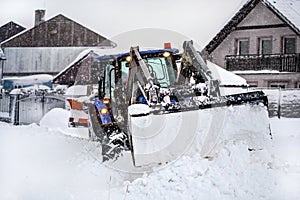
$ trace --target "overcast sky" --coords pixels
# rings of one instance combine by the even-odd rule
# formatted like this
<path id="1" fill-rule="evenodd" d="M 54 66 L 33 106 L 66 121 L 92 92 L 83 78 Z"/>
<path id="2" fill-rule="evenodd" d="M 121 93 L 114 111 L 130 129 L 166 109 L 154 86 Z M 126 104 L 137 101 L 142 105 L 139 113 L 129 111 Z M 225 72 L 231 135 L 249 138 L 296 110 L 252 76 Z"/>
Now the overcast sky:
<path id="1" fill-rule="evenodd" d="M 117 35 L 129 31 L 145 28 L 155 28 L 172 30 L 192 39 L 202 46 L 205 46 L 212 38 L 238 10 L 247 0 L 78 0 L 0 0 L 0 27 L 11 20 L 27 28 L 32 28 L 34 23 L 34 9 L 46 9 L 46 20 L 52 18 L 58 14 L 62 14 L 108 38 L 112 38 Z"/>

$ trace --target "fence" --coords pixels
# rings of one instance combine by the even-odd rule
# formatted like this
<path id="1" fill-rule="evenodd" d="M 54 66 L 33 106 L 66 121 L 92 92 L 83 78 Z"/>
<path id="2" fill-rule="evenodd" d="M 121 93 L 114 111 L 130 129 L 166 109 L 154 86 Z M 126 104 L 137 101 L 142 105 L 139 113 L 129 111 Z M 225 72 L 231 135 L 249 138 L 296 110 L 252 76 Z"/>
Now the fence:
<path id="1" fill-rule="evenodd" d="M 65 99 L 62 95 L 51 93 L 53 94 L 46 93 L 45 91 L 41 91 L 33 94 L 15 94 L 17 95 L 1 94 L 3 98 L 0 98 L 0 120 L 10 122 L 15 125 L 38 123 L 45 114 L 49 111 L 54 108 L 65 108 Z"/>
<path id="2" fill-rule="evenodd" d="M 4 121 L 8 122 L 10 121 L 10 117 L 9 113 L 10 115 L 11 100 L 11 96 L 3 93 L 4 94 L 0 93 L 0 121 Z"/>
<path id="3" fill-rule="evenodd" d="M 65 99 L 63 95 L 57 94 L 50 94 L 43 92 L 38 93 L 23 95 L 17 94 L 19 95 L 0 94 L 0 121 L 10 122 L 15 125 L 22 124 L 39 123 L 40 119 L 50 110 L 54 108 L 65 108 Z M 287 89 L 283 90 L 279 89 L 262 88 L 262 89 L 268 97 L 269 103 L 269 116 L 271 117 L 282 116 L 280 117 L 300 118 L 300 89 Z"/>
<path id="4" fill-rule="evenodd" d="M 279 88 L 275 89 L 265 88 L 261 88 L 268 97 L 269 113 L 270 118 L 271 117 L 279 117 L 296 118 L 300 118 L 300 89 L 281 89 Z"/>

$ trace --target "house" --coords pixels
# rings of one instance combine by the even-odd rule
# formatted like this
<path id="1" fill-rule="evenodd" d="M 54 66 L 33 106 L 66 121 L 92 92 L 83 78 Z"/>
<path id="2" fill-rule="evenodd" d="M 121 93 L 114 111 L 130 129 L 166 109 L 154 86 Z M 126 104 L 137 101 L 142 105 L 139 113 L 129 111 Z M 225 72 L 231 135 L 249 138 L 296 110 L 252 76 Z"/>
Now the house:
<path id="1" fill-rule="evenodd" d="M 96 50 L 88 49 L 80 53 L 75 60 L 74 60 L 64 69 L 60 72 L 54 77 L 52 82 L 55 84 L 66 85 L 70 86 L 79 81 L 82 82 L 89 82 L 89 80 L 91 76 L 91 68 L 90 68 L 93 62 L 94 58 L 98 57 L 99 55 Z"/>
<path id="2" fill-rule="evenodd" d="M 12 21 L 11 21 L 0 27 L 0 43 L 19 33 L 25 30 L 25 28 Z"/>
<path id="3" fill-rule="evenodd" d="M 21 32 L 25 30 L 25 28 L 12 21 L 11 21 L 0 27 L 0 43 Z M 3 75 L 3 70 L 4 62 L 6 59 L 5 55 L 2 49 L 0 44 L 0 68 L 1 66 L 0 75 L 0 80 L 2 79 Z"/>
<path id="4" fill-rule="evenodd" d="M 79 53 L 86 49 L 92 48 L 112 48 L 116 46 L 115 43 L 61 14 L 60 14 L 46 21 L 44 20 L 45 16 L 45 10 L 36 10 L 35 15 L 35 26 L 28 30 L 22 32 L 1 43 L 1 46 L 4 52 L 6 58 L 3 69 L 3 76 L 19 76 L 39 74 L 45 74 L 56 75 L 73 61 L 77 57 Z"/>
<path id="5" fill-rule="evenodd" d="M 265 87 L 300 88 L 300 1 L 290 0 L 248 0 L 242 7 L 213 39 L 209 43 L 205 48 L 202 53 L 207 55 L 208 59 L 222 67 L 239 75 L 246 79 L 250 86 Z"/>
<path id="6" fill-rule="evenodd" d="M 118 54 L 123 51 L 117 48 L 111 49 L 102 49 L 90 48 L 92 49 L 87 49 L 83 51 L 67 66 L 56 75 L 54 77 L 52 81 L 55 84 L 66 85 L 71 86 L 75 84 L 98 84 L 98 78 L 100 74 L 99 66 L 103 64 L 101 67 L 105 68 L 108 65 L 103 62 L 102 64 L 95 64 L 100 56 L 108 58 L 107 61 L 111 59 L 111 55 Z"/>

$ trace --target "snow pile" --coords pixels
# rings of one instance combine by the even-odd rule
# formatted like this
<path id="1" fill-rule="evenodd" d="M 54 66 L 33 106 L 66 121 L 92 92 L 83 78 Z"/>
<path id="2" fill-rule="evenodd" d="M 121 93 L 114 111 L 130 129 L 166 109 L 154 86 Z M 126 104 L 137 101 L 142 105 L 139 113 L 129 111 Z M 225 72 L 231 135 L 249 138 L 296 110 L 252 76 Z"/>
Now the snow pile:
<path id="1" fill-rule="evenodd" d="M 199 153 L 192 156 L 185 156 L 165 168 L 143 176 L 131 182 L 125 182 L 123 188 L 122 193 L 118 193 L 116 188 L 113 193 L 117 194 L 115 199 L 122 198 L 130 200 L 145 199 L 218 199 L 226 200 L 235 199 L 271 199 L 275 200 L 288 199 L 300 199 L 300 160 L 298 154 L 300 151 L 300 136 L 299 131 L 300 125 L 300 119 L 277 119 L 275 118 L 271 120 L 272 135 L 273 139 L 264 142 L 264 148 L 255 150 L 249 149 L 248 143 L 240 138 L 238 138 L 226 141 L 214 159 L 204 159 Z M 260 125 L 259 119 L 255 121 L 259 127 Z M 241 121 L 246 119 L 240 115 Z M 261 138 L 256 139 L 261 141 Z"/>
<path id="2" fill-rule="evenodd" d="M 267 110 L 262 106 L 256 106 L 245 105 L 226 108 L 217 108 L 201 111 L 199 121 L 202 125 L 193 143 L 184 156 L 164 168 L 136 180 L 131 183 L 124 183 L 127 190 L 124 195 L 128 199 L 231 199 L 270 199 L 276 183 L 273 177 L 275 173 L 269 168 L 274 159 L 268 151 L 271 145 L 271 139 L 267 114 Z M 206 155 L 209 159 L 203 159 Z"/>
<path id="3" fill-rule="evenodd" d="M 68 128 L 68 124 L 67 124 L 69 116 L 70 116 L 70 112 L 61 108 L 55 108 L 51 110 L 41 119 L 40 124 L 41 126 L 48 127 L 54 129 L 60 130 L 64 130 Z"/>
<path id="4" fill-rule="evenodd" d="M 11 124 L 4 122 L 0 121 L 0 126 L 3 130 L 6 126 L 7 127 L 11 126 Z"/>
<path id="5" fill-rule="evenodd" d="M 65 124 L 59 122 L 67 116 L 67 112 L 60 110 L 54 110 L 51 117 L 42 119 L 40 127 L 34 124 L 27 126 L 13 126 L 0 121 L 0 199 L 22 199 L 26 200 L 37 199 L 73 199 L 77 200 L 86 199 L 92 200 L 97 199 L 124 199 L 128 200 L 151 199 L 223 199 L 270 199 L 274 200 L 289 199 L 300 199 L 300 161 L 299 157 L 300 147 L 300 119 L 271 119 L 272 141 L 266 130 L 262 118 L 255 118 L 255 114 L 245 115 L 240 109 L 233 107 L 223 114 L 218 108 L 214 110 L 220 116 L 212 119 L 218 120 L 224 117 L 225 121 L 216 121 L 223 130 L 221 138 L 217 152 L 213 158 L 203 158 L 200 151 L 180 157 L 177 161 L 172 163 L 149 174 L 136 174 L 117 171 L 101 163 L 101 150 L 99 143 L 64 135 L 63 130 L 67 130 Z M 254 129 L 268 135 L 260 136 L 253 132 L 254 127 L 244 125 L 250 121 L 258 126 Z M 250 112 L 253 108 L 258 112 L 265 112 L 259 108 L 246 107 L 244 112 Z M 255 141 L 255 145 L 248 141 Z M 250 138 L 245 136 L 250 134 Z"/>
<path id="6" fill-rule="evenodd" d="M 39 124 L 40 124 L 41 127 L 45 127 L 53 131 L 61 132 L 61 133 L 75 137 L 85 138 L 88 139 L 89 137 L 88 129 L 86 128 L 72 128 L 68 127 L 68 123 L 70 115 L 70 111 L 65 110 L 60 108 L 54 108 L 44 115 Z"/>
<path id="7" fill-rule="evenodd" d="M 128 114 L 131 115 L 144 115 L 149 114 L 151 109 L 150 109 L 148 105 L 142 104 L 134 104 L 128 107 Z"/>
<path id="8" fill-rule="evenodd" d="M 126 195 L 128 199 L 216 199 L 270 199 L 275 185 L 272 172 L 268 165 L 268 160 L 261 160 L 261 154 L 266 152 L 250 152 L 242 142 L 234 144 L 228 145 L 220 151 L 217 158 L 210 161 L 202 158 L 197 154 L 191 157 L 183 157 L 173 164 L 166 168 L 148 175 L 145 174 L 142 178 L 139 178 L 131 183 L 125 183 L 127 190 Z"/>
<path id="9" fill-rule="evenodd" d="M 91 200 L 102 199 L 106 199 L 108 195 L 110 184 L 120 185 L 125 178 L 123 174 L 117 172 L 104 166 L 97 159 L 101 154 L 101 149 L 98 143 L 85 140 L 64 135 L 59 132 L 35 125 L 14 127 L 16 126 L 7 126 L 1 123 L 0 132 L 0 199 L 7 200 L 16 200 L 20 199 L 24 200 L 41 199 L 87 199 Z M 89 153 L 87 149 L 93 149 L 93 153 Z"/>
<path id="10" fill-rule="evenodd" d="M 247 104 L 248 105 L 233 106 L 224 108 L 214 108 L 207 110 L 202 110 L 198 121 L 198 133 L 195 137 L 194 142 L 188 150 L 187 155 L 192 155 L 195 153 L 200 152 L 202 157 L 215 157 L 220 149 L 224 147 L 227 143 L 243 141 L 248 149 L 263 149 L 270 139 L 270 134 L 268 114 L 267 109 L 261 105 L 252 106 Z"/>
<path id="11" fill-rule="evenodd" d="M 66 90 L 65 95 L 66 96 L 72 97 L 75 96 L 83 96 L 87 95 L 87 86 L 85 85 L 75 85 L 70 87 Z"/>

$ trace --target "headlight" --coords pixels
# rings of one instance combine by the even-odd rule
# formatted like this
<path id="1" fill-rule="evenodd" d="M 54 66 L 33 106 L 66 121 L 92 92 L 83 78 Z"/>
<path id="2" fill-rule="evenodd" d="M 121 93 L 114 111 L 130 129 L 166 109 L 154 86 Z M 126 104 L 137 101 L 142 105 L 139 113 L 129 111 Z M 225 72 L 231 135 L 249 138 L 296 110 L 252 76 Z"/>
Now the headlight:
<path id="1" fill-rule="evenodd" d="M 131 62 L 132 58 L 131 56 L 127 56 L 126 59 L 127 62 Z"/>
<path id="2" fill-rule="evenodd" d="M 170 52 L 164 52 L 163 55 L 165 57 L 169 57 L 170 56 Z"/>
<path id="3" fill-rule="evenodd" d="M 105 98 L 101 101 L 105 104 L 106 104 L 110 103 L 110 99 L 109 98 Z"/>
<path id="4" fill-rule="evenodd" d="M 101 114 L 105 114 L 108 113 L 108 108 L 102 108 L 100 111 Z"/>

